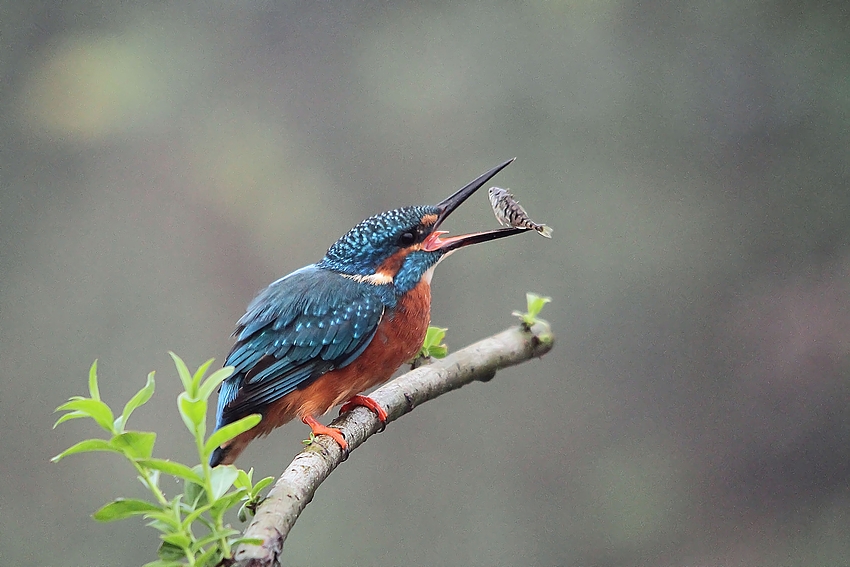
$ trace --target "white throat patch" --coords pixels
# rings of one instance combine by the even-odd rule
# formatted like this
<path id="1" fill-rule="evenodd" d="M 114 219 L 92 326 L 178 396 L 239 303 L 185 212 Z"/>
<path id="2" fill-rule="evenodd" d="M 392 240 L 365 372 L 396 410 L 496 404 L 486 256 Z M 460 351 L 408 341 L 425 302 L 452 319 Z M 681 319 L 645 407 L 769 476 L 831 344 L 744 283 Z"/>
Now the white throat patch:
<path id="1" fill-rule="evenodd" d="M 367 283 L 373 285 L 384 285 L 393 283 L 393 277 L 385 272 L 377 272 L 377 273 L 368 275 L 346 274 L 339 274 L 344 277 L 361 283 Z"/>

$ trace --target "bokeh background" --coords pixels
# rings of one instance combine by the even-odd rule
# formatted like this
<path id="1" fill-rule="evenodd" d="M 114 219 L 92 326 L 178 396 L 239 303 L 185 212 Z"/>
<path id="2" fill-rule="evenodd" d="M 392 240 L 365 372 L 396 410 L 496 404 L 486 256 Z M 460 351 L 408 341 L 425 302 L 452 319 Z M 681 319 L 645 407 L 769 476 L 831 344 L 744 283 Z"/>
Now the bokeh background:
<path id="1" fill-rule="evenodd" d="M 553 296 L 545 312 L 559 338 L 553 353 L 423 406 L 359 449 L 322 487 L 286 542 L 288 565 L 840 566 L 850 564 L 850 170 L 850 17 L 845 3 L 788 0 L 639 2 L 633 0 L 469 3 L 437 2 L 0 2 L 0 271 L 0 557 L 4 566 L 136 566 L 155 558 L 156 534 L 134 521 L 100 526 L 88 515 L 115 496 L 144 494 L 126 464 L 110 454 L 48 462 L 49 457 L 98 429 L 78 420 L 51 431 L 52 410 L 70 396 L 85 393 L 87 368 L 98 357 L 104 397 L 119 406 L 157 369 L 157 394 L 135 417 L 135 427 L 159 431 L 158 455 L 189 460 L 193 450 L 175 409 L 178 381 L 166 351 L 179 352 L 191 366 L 228 353 L 233 325 L 254 293 L 271 281 L 321 257 L 330 243 L 363 217 L 401 205 L 436 202 L 501 159 L 519 157 L 496 181 L 512 188 L 532 215 L 556 228 L 551 242 L 531 235 L 467 249 L 441 265 L 434 280 L 433 322 L 449 328 L 448 343 L 454 349 L 507 327 L 528 290 Z M 299 449 L 307 428 L 294 423 L 248 449 L 238 464 L 275 476 Z M 469 201 L 447 225 L 455 232 L 496 227 L 484 194 Z"/>

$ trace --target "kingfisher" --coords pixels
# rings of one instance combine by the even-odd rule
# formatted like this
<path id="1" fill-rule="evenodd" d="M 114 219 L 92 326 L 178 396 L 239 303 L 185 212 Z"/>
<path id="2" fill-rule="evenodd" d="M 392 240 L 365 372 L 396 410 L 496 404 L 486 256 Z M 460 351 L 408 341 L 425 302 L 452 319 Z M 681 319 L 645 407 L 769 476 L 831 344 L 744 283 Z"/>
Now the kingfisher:
<path id="1" fill-rule="evenodd" d="M 478 189 L 510 163 L 510 159 L 490 169 L 435 206 L 407 206 L 363 219 L 330 247 L 320 261 L 297 270 L 270 284 L 249 305 L 233 333 L 236 342 L 224 363 L 235 370 L 221 385 L 218 396 L 216 429 L 257 412 L 262 418 L 258 425 L 216 449 L 210 457 L 210 465 L 231 464 L 252 440 L 298 417 L 317 435 L 330 435 L 344 451 L 348 445 L 340 430 L 323 425 L 316 419 L 343 402 L 341 413 L 359 405 L 369 408 L 385 424 L 387 412 L 371 398 L 360 394 L 388 380 L 395 371 L 418 353 L 430 322 L 431 280 L 436 265 L 461 247 L 527 232 L 524 228 L 506 228 L 447 237 L 447 231 L 438 230 L 447 217 Z"/>

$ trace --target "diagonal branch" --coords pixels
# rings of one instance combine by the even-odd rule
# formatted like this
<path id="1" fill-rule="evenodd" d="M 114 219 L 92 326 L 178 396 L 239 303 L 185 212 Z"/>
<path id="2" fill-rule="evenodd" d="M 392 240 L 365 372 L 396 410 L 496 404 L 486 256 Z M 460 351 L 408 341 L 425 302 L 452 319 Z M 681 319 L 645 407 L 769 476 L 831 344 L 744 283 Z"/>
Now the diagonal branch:
<path id="1" fill-rule="evenodd" d="M 548 324 L 540 321 L 529 330 L 521 327 L 512 328 L 473 344 L 431 364 L 413 370 L 389 382 L 369 395 L 387 410 L 388 422 L 396 420 L 422 403 L 477 380 L 486 381 L 491 379 L 499 369 L 518 364 L 546 353 L 552 348 L 553 338 Z M 246 538 L 255 538 L 263 541 L 262 545 L 241 545 L 234 556 L 236 566 L 243 567 L 274 567 L 280 565 L 279 558 L 286 537 L 302 511 L 311 500 L 317 488 L 345 458 L 339 446 L 327 436 L 322 435 L 294 459 L 278 479 L 268 496 L 258 508 L 256 516 L 244 534 Z M 358 407 L 336 419 L 332 425 L 342 431 L 352 451 L 381 429 L 381 425 L 374 413 L 363 407 Z"/>

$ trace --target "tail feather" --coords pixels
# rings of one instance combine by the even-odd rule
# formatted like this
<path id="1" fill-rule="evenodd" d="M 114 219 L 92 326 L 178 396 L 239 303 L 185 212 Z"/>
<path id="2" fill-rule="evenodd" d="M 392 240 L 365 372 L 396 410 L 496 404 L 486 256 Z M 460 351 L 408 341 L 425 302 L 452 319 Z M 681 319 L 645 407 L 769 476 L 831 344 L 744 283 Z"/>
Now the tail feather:
<path id="1" fill-rule="evenodd" d="M 226 465 L 233 464 L 235 461 L 252 440 L 257 436 L 256 428 L 239 435 L 235 438 L 223 445 L 215 449 L 211 454 L 209 462 L 211 467 L 215 467 L 221 464 Z"/>
<path id="2" fill-rule="evenodd" d="M 209 464 L 212 468 L 222 464 L 229 451 L 228 451 L 227 447 L 217 447 L 213 452 L 210 457 Z"/>

